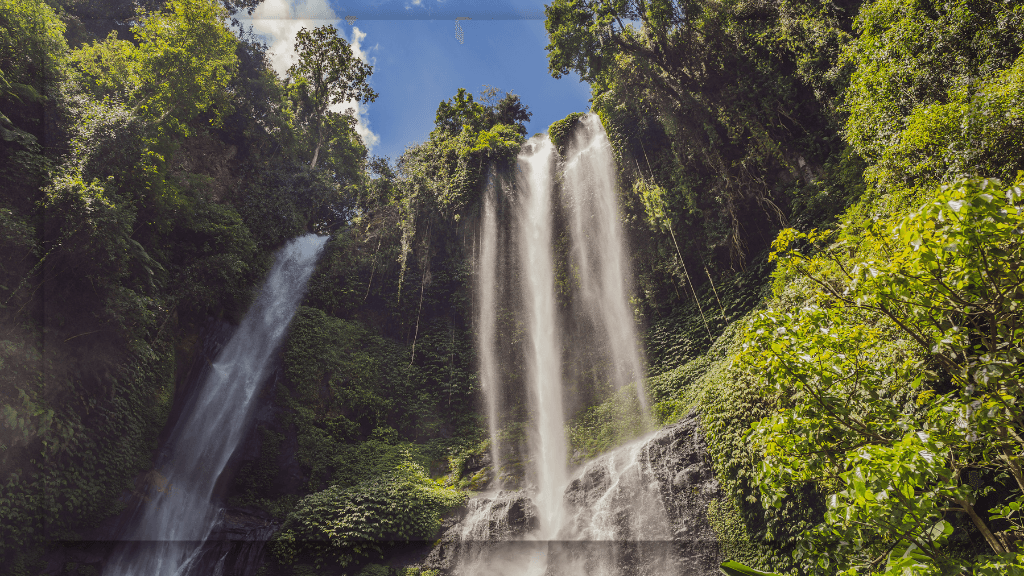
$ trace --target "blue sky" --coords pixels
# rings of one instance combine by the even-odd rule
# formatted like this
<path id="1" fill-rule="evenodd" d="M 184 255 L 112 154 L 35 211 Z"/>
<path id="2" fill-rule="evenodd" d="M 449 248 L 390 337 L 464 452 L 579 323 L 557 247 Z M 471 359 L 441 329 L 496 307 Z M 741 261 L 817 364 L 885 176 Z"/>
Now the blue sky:
<path id="1" fill-rule="evenodd" d="M 247 22 L 270 43 L 274 68 L 282 75 L 294 57 L 293 47 L 295 34 L 300 28 L 332 23 L 339 29 L 360 56 L 375 66 L 370 83 L 380 95 L 374 103 L 356 106 L 360 133 L 375 154 L 396 159 L 408 145 L 424 141 L 432 128 L 438 102 L 453 96 L 461 86 L 477 94 L 487 85 L 518 94 L 534 115 L 527 128 L 530 134 L 546 130 L 549 124 L 575 111 L 587 111 L 590 88 L 575 77 L 551 78 L 547 68 L 546 36 L 543 17 L 543 1 L 428 0 L 265 0 Z M 459 22 L 465 38 L 461 45 L 456 38 L 456 17 L 472 18 Z M 347 15 L 357 17 L 351 26 L 344 19 Z"/>

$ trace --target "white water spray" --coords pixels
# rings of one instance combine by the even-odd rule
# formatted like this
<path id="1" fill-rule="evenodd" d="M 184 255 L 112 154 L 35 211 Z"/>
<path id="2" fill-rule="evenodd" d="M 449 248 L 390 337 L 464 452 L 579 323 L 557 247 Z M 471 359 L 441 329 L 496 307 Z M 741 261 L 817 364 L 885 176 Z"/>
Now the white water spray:
<path id="1" fill-rule="evenodd" d="M 552 167 L 555 149 L 546 136 L 532 138 L 525 146 L 519 157 L 521 171 L 519 185 L 522 201 L 518 215 L 519 249 L 522 255 L 521 271 L 529 346 L 527 380 L 533 391 L 536 431 L 534 459 L 538 488 L 537 500 L 541 534 L 554 534 L 562 510 L 561 493 L 566 481 L 566 441 L 563 422 L 561 364 L 561 344 L 558 331 L 557 312 L 554 290 L 554 270 L 552 254 Z"/>
<path id="2" fill-rule="evenodd" d="M 478 266 L 479 273 L 477 288 L 480 305 L 477 340 L 480 362 L 480 380 L 487 407 L 490 447 L 495 487 L 501 488 L 501 467 L 498 434 L 499 375 L 496 354 L 496 331 L 497 247 L 498 237 L 496 207 L 496 179 L 492 172 L 482 201 L 480 259 Z"/>
<path id="3" fill-rule="evenodd" d="M 172 454 L 161 468 L 162 482 L 131 519 L 125 541 L 114 553 L 104 573 L 110 576 L 185 576 L 193 570 L 193 563 L 217 521 L 218 508 L 212 501 L 215 486 L 242 437 L 250 407 L 259 387 L 267 377 L 273 356 L 283 339 L 327 238 L 310 234 L 293 240 L 281 249 L 258 297 L 236 331 L 210 368 L 194 399 L 173 430 L 169 444 Z"/>
<path id="4" fill-rule="evenodd" d="M 570 231 L 580 289 L 581 307 L 595 320 L 603 334 L 614 371 L 612 376 L 615 389 L 634 383 L 642 414 L 647 415 L 648 404 L 643 384 L 644 371 L 633 314 L 629 304 L 628 291 L 631 272 L 626 254 L 618 203 L 616 166 L 610 143 L 597 116 L 589 114 L 580 119 L 569 147 L 569 156 L 564 169 L 563 200 L 569 212 Z"/>
<path id="5" fill-rule="evenodd" d="M 628 295 L 631 274 L 619 212 L 615 164 L 610 145 L 597 116 L 582 117 L 569 144 L 558 189 L 562 203 L 555 205 L 554 148 L 546 136 L 536 136 L 524 145 L 518 159 L 517 193 L 511 247 L 499 246 L 493 209 L 495 189 L 490 185 L 483 199 L 480 280 L 482 315 L 481 379 L 492 382 L 495 356 L 494 326 L 496 290 L 493 254 L 515 250 L 521 302 L 512 301 L 525 335 L 526 385 L 530 393 L 534 430 L 529 457 L 537 489 L 483 495 L 471 501 L 460 531 L 449 534 L 458 547 L 456 573 L 462 576 L 489 574 L 497 576 L 667 576 L 681 573 L 672 526 L 662 497 L 666 481 L 655 472 L 649 453 L 652 436 L 615 449 L 569 477 L 563 403 L 563 365 L 576 354 L 612 366 L 606 376 L 615 390 L 634 383 L 643 417 L 648 417 L 643 384 L 644 369 Z M 571 252 L 566 263 L 572 299 L 571 308 L 590 332 L 562 343 L 556 297 L 554 245 L 557 223 L 563 223 Z M 499 407 L 488 404 L 492 421 Z"/>

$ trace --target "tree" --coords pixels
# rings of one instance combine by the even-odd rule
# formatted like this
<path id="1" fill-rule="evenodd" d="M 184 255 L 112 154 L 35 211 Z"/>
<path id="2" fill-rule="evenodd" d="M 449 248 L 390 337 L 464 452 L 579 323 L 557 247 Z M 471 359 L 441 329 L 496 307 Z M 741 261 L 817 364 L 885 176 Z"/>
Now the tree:
<path id="1" fill-rule="evenodd" d="M 458 134 L 465 125 L 474 131 L 481 130 L 488 117 L 487 108 L 483 105 L 474 101 L 474 96 L 464 88 L 459 88 L 457 94 L 453 98 L 440 103 L 435 116 L 435 125 L 437 129 L 450 135 Z"/>
<path id="2" fill-rule="evenodd" d="M 1024 11 L 1019 3 L 981 2 L 935 2 L 911 0 L 880 0 L 865 4 L 856 21 L 857 38 L 843 49 L 843 59 L 854 68 L 842 100 L 848 114 L 845 128 L 846 140 L 871 166 L 866 173 L 869 182 L 886 191 L 924 184 L 932 185 L 969 175 L 987 175 L 1011 180 L 1024 165 L 1021 103 L 1024 98 Z"/>
<path id="3" fill-rule="evenodd" d="M 97 98 L 111 97 L 133 105 L 133 109 L 164 135 L 177 131 L 187 135 L 189 123 L 204 113 L 212 113 L 215 124 L 229 106 L 226 88 L 237 70 L 236 37 L 225 26 L 227 11 L 215 0 L 170 0 L 162 11 L 140 12 L 141 19 L 132 29 L 136 41 L 120 40 L 113 31 L 105 40 L 86 45 L 73 52 L 72 58 L 87 80 L 87 85 Z"/>
<path id="4" fill-rule="evenodd" d="M 326 135 L 324 129 L 330 106 L 350 102 L 374 102 L 378 94 L 371 89 L 367 82 L 374 68 L 356 57 L 348 43 L 337 34 L 337 29 L 332 25 L 325 25 L 309 30 L 304 28 L 298 32 L 295 47 L 299 57 L 298 62 L 289 69 L 288 74 L 294 80 L 308 108 L 304 113 L 310 123 L 316 144 L 310 168 L 315 168 Z"/>
<path id="5" fill-rule="evenodd" d="M 822 59 L 826 68 L 838 51 L 839 26 L 834 26 L 836 9 L 831 2 L 819 7 L 815 3 L 733 2 L 708 2 L 701 0 L 555 0 L 546 8 L 550 73 L 557 78 L 573 72 L 591 84 L 593 109 L 600 116 L 615 146 L 647 177 L 666 189 L 669 210 L 677 224 L 706 233 L 703 245 L 724 249 L 714 259 L 727 259 L 730 266 L 744 266 L 747 253 L 757 253 L 758 246 L 747 243 L 772 234 L 788 216 L 789 194 L 796 195 L 809 185 L 835 149 L 837 127 L 811 89 L 810 74 L 801 73 L 804 60 Z M 827 38 L 826 46 L 801 49 L 786 27 L 795 20 L 829 32 L 803 35 Z M 786 11 L 799 11 L 797 19 Z"/>
<path id="6" fill-rule="evenodd" d="M 776 391 L 781 410 L 753 426 L 749 438 L 762 457 L 757 477 L 765 500 L 776 504 L 796 487 L 811 481 L 830 492 L 823 524 L 805 535 L 805 552 L 822 567 L 882 571 L 886 574 L 962 572 L 969 564 L 949 544 L 952 538 L 979 540 L 996 556 L 973 559 L 974 574 L 1011 573 L 1001 563 L 1009 563 L 1019 570 L 1023 559 L 1015 548 L 1024 496 L 1022 387 L 1024 344 L 1021 311 L 1024 294 L 1023 190 L 991 180 L 969 180 L 941 188 L 932 200 L 898 220 L 831 235 L 784 232 L 776 243 L 782 277 L 801 275 L 821 288 L 813 300 L 796 311 L 768 310 L 754 318 L 743 356 L 750 372 Z M 798 239 L 819 247 L 818 253 L 808 257 L 793 248 Z"/>

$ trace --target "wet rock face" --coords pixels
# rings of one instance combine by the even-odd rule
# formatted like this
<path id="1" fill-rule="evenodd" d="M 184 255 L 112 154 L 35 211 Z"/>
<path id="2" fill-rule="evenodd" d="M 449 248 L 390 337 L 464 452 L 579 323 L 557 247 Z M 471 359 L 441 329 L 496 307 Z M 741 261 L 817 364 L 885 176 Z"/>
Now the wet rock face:
<path id="1" fill-rule="evenodd" d="M 705 461 L 706 445 L 695 416 L 691 416 L 679 423 L 665 429 L 646 444 L 644 456 L 658 484 L 679 557 L 686 567 L 686 574 L 697 575 L 719 575 L 718 565 L 721 561 L 717 538 L 707 518 L 707 509 L 711 501 L 720 496 L 720 487 L 709 462 Z"/>
<path id="2" fill-rule="evenodd" d="M 539 527 L 537 506 L 522 490 L 496 498 L 492 505 L 488 517 L 489 539 L 507 540 L 521 537 Z"/>
<path id="3" fill-rule="evenodd" d="M 492 497 L 479 497 L 471 499 L 460 513 L 462 517 L 446 530 L 439 543 L 431 552 L 424 563 L 424 568 L 441 570 L 449 574 L 462 558 L 480 553 L 489 543 L 514 541 L 522 538 L 539 527 L 538 512 L 536 505 L 525 491 L 509 491 L 500 493 Z"/>
<path id="4" fill-rule="evenodd" d="M 719 553 L 716 537 L 707 519 L 707 506 L 720 492 L 710 465 L 704 461 L 706 447 L 695 416 L 665 428 L 644 441 L 621 447 L 586 464 L 564 492 L 564 505 L 569 517 L 558 530 L 558 543 L 549 550 L 548 574 L 670 575 L 685 574 L 689 576 L 718 575 Z"/>
<path id="5" fill-rule="evenodd" d="M 665 428 L 648 438 L 623 446 L 590 462 L 578 471 L 563 493 L 564 516 L 553 540 L 537 540 L 538 510 L 526 491 L 506 492 L 490 498 L 474 498 L 468 503 L 463 516 L 445 532 L 440 545 L 433 550 L 423 567 L 443 570 L 445 574 L 489 574 L 502 575 L 543 574 L 547 576 L 719 576 L 720 549 L 707 517 L 707 505 L 719 495 L 719 487 L 709 463 L 705 462 L 706 446 L 695 416 Z M 527 569 L 525 558 L 542 558 Z"/>
<path id="6" fill-rule="evenodd" d="M 220 521 L 211 534 L 205 546 L 204 566 L 191 570 L 189 574 L 221 574 L 225 576 L 254 576 L 261 565 L 265 555 L 267 543 L 280 526 L 264 513 L 255 509 L 228 509 L 223 511 Z"/>
<path id="7" fill-rule="evenodd" d="M 576 510 L 588 507 L 596 503 L 607 491 L 611 483 L 611 476 L 607 468 L 602 465 L 593 465 L 586 468 L 580 476 L 571 481 L 564 494 L 565 505 L 571 510 Z"/>

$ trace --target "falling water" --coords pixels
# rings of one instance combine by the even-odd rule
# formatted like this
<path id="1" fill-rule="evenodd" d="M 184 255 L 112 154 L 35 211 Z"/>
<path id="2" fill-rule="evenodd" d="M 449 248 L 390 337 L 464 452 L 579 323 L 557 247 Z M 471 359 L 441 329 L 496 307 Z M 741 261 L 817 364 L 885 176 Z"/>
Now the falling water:
<path id="1" fill-rule="evenodd" d="M 689 418 L 617 448 L 576 469 L 562 492 L 563 511 L 556 532 L 542 535 L 537 528 L 537 507 L 532 504 L 530 490 L 484 493 L 468 501 L 466 517 L 444 535 L 440 545 L 432 554 L 434 562 L 446 557 L 456 558 L 454 574 L 458 576 L 624 576 L 710 576 L 718 574 L 719 547 L 707 515 L 708 504 L 722 495 L 710 465 L 705 461 L 706 447 L 695 418 Z"/>
<path id="2" fill-rule="evenodd" d="M 170 455 L 161 468 L 162 480 L 159 487 L 131 518 L 124 542 L 114 553 L 104 573 L 115 576 L 186 576 L 217 520 L 218 508 L 212 501 L 215 486 L 242 437 L 249 409 L 260 384 L 265 380 L 275 351 L 278 347 L 305 291 L 305 287 L 327 238 L 310 234 L 293 240 L 281 249 L 257 299 L 228 343 L 212 365 L 195 398 L 173 430 L 169 443 Z"/>
<path id="3" fill-rule="evenodd" d="M 514 244 L 503 246 L 495 210 L 497 189 L 492 179 L 483 197 L 479 278 L 481 379 L 490 397 L 501 365 L 496 352 L 496 293 L 503 280 L 495 269 L 498 253 L 513 252 L 521 299 L 507 302 L 525 331 L 526 383 L 530 393 L 535 432 L 531 442 L 530 460 L 536 485 L 525 490 L 484 493 L 470 501 L 468 515 L 448 532 L 432 556 L 441 568 L 448 557 L 456 574 L 609 576 L 630 575 L 709 574 L 714 567 L 714 547 L 692 551 L 675 537 L 704 523 L 702 501 L 684 515 L 679 513 L 681 502 L 692 503 L 696 491 L 709 497 L 717 490 L 710 475 L 693 471 L 704 469 L 678 455 L 681 446 L 692 446 L 692 427 L 659 432 L 612 451 L 570 475 L 567 469 L 567 444 L 563 406 L 563 369 L 580 355 L 611 366 L 606 378 L 617 389 L 634 383 L 644 417 L 648 409 L 643 387 L 644 370 L 628 296 L 630 272 L 618 206 L 617 175 L 611 147 L 597 116 L 587 115 L 578 123 L 563 162 L 561 183 L 554 182 L 555 149 L 545 136 L 536 136 L 524 145 L 518 159 L 514 219 L 510 228 Z M 573 283 L 567 324 L 585 326 L 579 337 L 562 343 L 555 294 L 554 239 L 563 226 L 570 250 L 567 265 Z M 488 409 L 493 439 L 498 406 L 489 396 Z"/>
<path id="4" fill-rule="evenodd" d="M 646 453 L 651 436 L 621 447 L 587 464 L 576 476 L 565 490 L 567 516 L 559 530 L 557 542 L 549 551 L 548 566 L 561 576 L 616 576 L 637 575 L 666 576 L 686 573 L 677 571 L 672 544 L 673 531 L 662 499 L 661 486 Z"/>
<path id="5" fill-rule="evenodd" d="M 558 331 L 554 284 L 554 271 L 552 253 L 552 169 L 555 149 L 545 135 L 530 139 L 519 156 L 521 205 L 518 217 L 519 248 L 522 254 L 521 272 L 529 346 L 528 361 L 528 381 L 533 390 L 536 430 L 534 462 L 538 487 L 537 502 L 540 512 L 540 529 L 542 534 L 555 531 L 561 511 L 561 493 L 566 477 L 566 441 L 563 424 L 561 365 L 561 345 Z"/>
<path id="6" fill-rule="evenodd" d="M 616 165 L 609 141 L 597 116 L 589 113 L 580 120 L 570 145 L 568 158 L 564 168 L 563 199 L 570 215 L 569 225 L 580 289 L 580 305 L 596 322 L 605 339 L 607 351 L 614 367 L 613 378 L 616 389 L 634 382 L 643 415 L 647 413 L 647 402 L 643 384 L 644 371 L 639 350 L 634 318 L 628 301 L 628 283 L 631 273 L 626 254 L 618 206 Z"/>
<path id="7" fill-rule="evenodd" d="M 496 487 L 500 487 L 500 478 L 501 464 L 499 458 L 500 453 L 498 443 L 498 418 L 499 380 L 497 367 L 495 329 L 497 310 L 496 303 L 497 271 L 497 248 L 496 181 L 493 172 L 489 178 L 482 205 L 480 254 L 478 283 L 477 288 L 480 303 L 477 345 L 479 352 L 481 385 L 487 405 L 487 409 L 492 466 Z"/>

